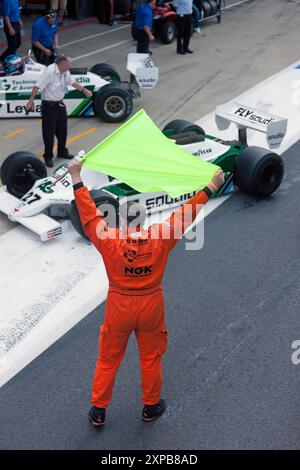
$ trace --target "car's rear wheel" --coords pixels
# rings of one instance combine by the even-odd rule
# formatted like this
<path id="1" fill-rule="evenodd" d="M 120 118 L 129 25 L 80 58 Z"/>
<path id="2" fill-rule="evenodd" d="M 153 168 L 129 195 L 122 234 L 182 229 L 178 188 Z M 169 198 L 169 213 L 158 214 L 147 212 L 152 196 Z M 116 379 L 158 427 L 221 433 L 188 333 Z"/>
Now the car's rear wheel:
<path id="1" fill-rule="evenodd" d="M 277 153 L 269 152 L 263 148 L 252 146 L 254 147 L 248 147 L 239 154 L 236 159 L 234 172 L 235 182 L 240 189 L 250 194 L 260 197 L 269 197 L 280 185 L 284 175 L 284 164 L 282 158 Z"/>
<path id="2" fill-rule="evenodd" d="M 170 21 L 166 21 L 162 26 L 160 35 L 162 43 L 167 44 L 169 44 L 173 42 L 175 38 L 176 34 L 176 27 L 174 22 Z"/>
<path id="3" fill-rule="evenodd" d="M 118 82 L 122 81 L 117 71 L 111 65 L 104 63 L 100 63 L 93 66 L 89 69 L 89 72 L 91 72 L 99 76 L 103 79 L 109 82 Z"/>
<path id="4" fill-rule="evenodd" d="M 32 187 L 37 180 L 47 177 L 47 171 L 46 167 L 42 161 L 30 152 L 23 151 L 19 151 L 8 156 L 5 160 L 1 168 L 1 177 L 2 183 L 6 186 L 9 193 L 21 199 Z"/>
<path id="5" fill-rule="evenodd" d="M 189 132 L 193 132 L 197 134 L 205 135 L 205 132 L 201 127 L 194 123 L 186 120 L 179 119 L 175 119 L 168 123 L 163 129 L 163 133 L 170 134 L 170 135 L 175 134 L 179 134 Z"/>
<path id="6" fill-rule="evenodd" d="M 109 227 L 113 228 L 118 226 L 119 210 L 119 204 L 117 200 L 112 197 L 108 195 L 103 191 L 91 191 L 90 193 L 93 200 L 103 215 L 106 222 Z M 76 231 L 84 238 L 89 239 L 85 233 L 82 225 L 77 207 L 75 201 L 72 204 L 70 219 L 73 226 Z"/>
<path id="7" fill-rule="evenodd" d="M 133 104 L 132 97 L 128 90 L 119 85 L 111 83 L 99 89 L 96 94 L 94 101 L 94 107 L 95 113 L 102 118 L 105 122 L 114 123 L 121 122 L 125 120 L 131 113 L 133 109 Z"/>

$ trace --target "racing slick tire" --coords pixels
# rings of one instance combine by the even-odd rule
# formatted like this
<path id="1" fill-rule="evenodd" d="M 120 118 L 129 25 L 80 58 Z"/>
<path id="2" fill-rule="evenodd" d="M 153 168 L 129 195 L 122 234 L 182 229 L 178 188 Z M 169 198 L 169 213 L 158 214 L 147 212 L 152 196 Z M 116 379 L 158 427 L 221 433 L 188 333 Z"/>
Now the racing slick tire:
<path id="1" fill-rule="evenodd" d="M 124 121 L 132 112 L 133 108 L 133 104 L 132 97 L 129 91 L 122 86 L 114 83 L 111 83 L 99 89 L 96 93 L 94 100 L 94 108 L 95 114 L 99 116 L 106 122 L 112 123 L 116 123 Z"/>
<path id="2" fill-rule="evenodd" d="M 169 44 L 173 42 L 175 38 L 176 34 L 176 27 L 174 22 L 170 21 L 166 21 L 162 26 L 160 34 L 161 39 L 162 43 L 167 44 Z"/>
<path id="3" fill-rule="evenodd" d="M 103 191 L 90 191 L 90 194 L 97 207 L 101 210 L 101 206 L 109 204 L 112 206 L 111 212 L 107 211 L 107 209 L 103 215 L 109 227 L 112 228 L 117 227 L 119 223 L 119 205 L 118 201 Z M 70 218 L 72 224 L 75 230 L 83 237 L 88 240 L 88 238 L 84 231 L 80 218 L 78 210 L 75 201 L 73 201 L 72 204 Z"/>
<path id="4" fill-rule="evenodd" d="M 202 18 L 207 18 L 207 17 L 211 16 L 211 5 L 208 0 L 203 1 L 205 0 L 201 1 L 201 4 Z"/>
<path id="5" fill-rule="evenodd" d="M 205 131 L 199 126 L 192 122 L 185 120 L 179 119 L 175 119 L 167 124 L 163 129 L 163 133 L 166 131 L 173 130 L 174 132 L 172 133 L 177 134 L 189 132 L 193 132 L 197 134 L 205 135 Z"/>
<path id="6" fill-rule="evenodd" d="M 217 11 L 217 2 L 214 0 L 207 0 L 211 7 L 211 11 L 210 16 L 215 15 L 216 15 Z"/>
<path id="7" fill-rule="evenodd" d="M 3 184 L 7 186 L 7 191 L 18 198 L 22 198 L 32 187 L 37 180 L 47 177 L 47 169 L 43 162 L 32 153 L 25 151 L 18 151 L 8 156 L 1 167 L 1 179 Z"/>
<path id="8" fill-rule="evenodd" d="M 89 72 L 91 72 L 101 77 L 101 78 L 110 82 L 120 82 L 121 80 L 120 76 L 119 75 L 115 69 L 111 65 L 104 63 L 98 63 L 100 64 L 96 64 L 90 68 L 89 67 Z"/>
<path id="9" fill-rule="evenodd" d="M 260 197 L 269 197 L 280 185 L 284 175 L 284 164 L 282 158 L 277 154 L 260 147 L 253 146 L 245 149 L 236 158 L 234 174 L 235 180 L 235 184 L 243 191 L 252 195 Z"/>

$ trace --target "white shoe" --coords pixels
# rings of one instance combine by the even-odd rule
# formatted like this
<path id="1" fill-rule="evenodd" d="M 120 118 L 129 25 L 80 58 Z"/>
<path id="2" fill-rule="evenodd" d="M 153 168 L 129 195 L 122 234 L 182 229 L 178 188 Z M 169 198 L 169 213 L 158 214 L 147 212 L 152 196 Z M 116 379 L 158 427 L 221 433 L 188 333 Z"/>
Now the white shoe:
<path id="1" fill-rule="evenodd" d="M 198 27 L 194 29 L 194 31 L 200 34 L 202 34 L 202 32 L 200 28 L 201 27 Z"/>

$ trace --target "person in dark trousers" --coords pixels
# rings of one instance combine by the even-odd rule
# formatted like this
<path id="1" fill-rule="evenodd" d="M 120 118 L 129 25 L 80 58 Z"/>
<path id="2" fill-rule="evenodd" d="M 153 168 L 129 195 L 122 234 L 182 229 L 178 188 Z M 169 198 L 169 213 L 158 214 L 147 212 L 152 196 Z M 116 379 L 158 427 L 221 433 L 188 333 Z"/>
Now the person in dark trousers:
<path id="1" fill-rule="evenodd" d="M 68 159 L 74 158 L 69 153 L 66 147 L 67 135 L 67 114 L 66 107 L 63 101 L 68 86 L 71 86 L 84 93 L 85 97 L 92 97 L 92 92 L 74 81 L 70 73 L 70 68 L 72 62 L 70 56 L 62 55 L 56 58 L 55 63 L 47 67 L 35 86 L 33 87 L 31 96 L 26 106 L 28 112 L 34 107 L 34 101 L 37 91 L 41 90 L 42 106 L 42 131 L 45 148 L 44 155 L 45 162 L 47 167 L 53 167 L 53 154 L 54 138 L 56 134 L 58 142 L 57 157 Z"/>
<path id="2" fill-rule="evenodd" d="M 115 25 L 114 24 L 114 0 L 96 0 L 96 15 L 98 19 L 99 23 L 107 24 L 111 26 Z"/>
<path id="3" fill-rule="evenodd" d="M 21 31 L 22 23 L 20 13 L 18 0 L 2 0 L 1 9 L 1 15 L 3 16 L 4 26 L 4 31 L 7 41 L 8 48 L 0 55 L 0 60 L 3 62 L 7 56 L 16 54 L 17 49 L 21 46 Z"/>
<path id="4" fill-rule="evenodd" d="M 135 34 L 137 41 L 137 53 L 149 53 L 149 47 L 150 41 L 153 41 L 155 39 L 152 33 L 153 17 L 153 10 L 156 4 L 156 0 L 147 0 L 140 5 L 137 11 L 135 19 Z"/>
<path id="5" fill-rule="evenodd" d="M 167 347 L 167 333 L 164 316 L 164 300 L 162 280 L 168 259 L 170 253 L 187 228 L 195 219 L 201 208 L 224 181 L 223 170 L 217 170 L 210 183 L 171 215 L 167 221 L 161 224 L 153 224 L 146 231 L 142 227 L 146 210 L 144 206 L 133 201 L 128 204 L 121 204 L 119 209 L 120 221 L 120 228 L 115 229 L 108 226 L 101 212 L 96 206 L 80 177 L 81 163 L 75 160 L 69 167 L 77 206 L 84 231 L 96 248 L 102 255 L 109 281 L 109 289 L 106 303 L 104 323 L 100 329 L 99 353 L 94 376 L 91 404 L 89 419 L 94 426 L 104 426 L 106 410 L 111 401 L 116 375 L 125 353 L 129 337 L 134 332 L 136 336 L 140 355 L 142 399 L 144 406 L 142 412 L 142 421 L 151 422 L 163 414 L 167 405 L 161 396 L 163 376 L 162 371 L 162 357 Z"/>
<path id="6" fill-rule="evenodd" d="M 58 51 L 58 27 L 57 14 L 55 11 L 49 10 L 45 15 L 37 19 L 33 24 L 31 40 L 32 40 L 32 49 L 34 54 L 37 61 L 42 64 L 47 66 L 54 63 L 55 55 Z"/>
<path id="7" fill-rule="evenodd" d="M 191 31 L 193 19 L 192 20 L 193 4 L 193 0 L 173 0 L 172 4 L 173 4 L 176 9 L 177 17 L 177 53 L 183 55 L 187 53 L 191 54 L 193 51 L 189 48 L 189 44 L 191 35 Z"/>

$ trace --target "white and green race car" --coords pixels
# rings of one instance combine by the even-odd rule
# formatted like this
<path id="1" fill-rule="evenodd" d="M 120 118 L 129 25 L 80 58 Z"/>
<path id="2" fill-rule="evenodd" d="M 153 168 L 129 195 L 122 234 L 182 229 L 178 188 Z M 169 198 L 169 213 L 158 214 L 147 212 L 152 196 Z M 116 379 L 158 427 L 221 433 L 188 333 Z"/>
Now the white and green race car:
<path id="1" fill-rule="evenodd" d="M 162 140 L 170 139 L 170 147 L 179 146 L 187 153 L 194 155 L 197 159 L 216 164 L 224 171 L 225 182 L 212 196 L 217 197 L 238 189 L 259 198 L 270 196 L 280 186 L 284 173 L 284 165 L 281 156 L 274 152 L 280 145 L 285 135 L 287 127 L 287 119 L 261 112 L 241 104 L 217 107 L 215 117 L 219 129 L 224 129 L 232 122 L 237 125 L 240 139 L 227 141 L 208 134 L 199 126 L 191 122 L 179 119 L 169 122 L 162 131 Z M 22 151 L 8 155 L 1 168 L 1 178 L 3 185 L 0 189 L 0 209 L 10 220 L 20 223 L 38 235 L 43 242 L 61 236 L 64 230 L 61 220 L 70 218 L 74 229 L 84 237 L 84 233 L 74 199 L 71 177 L 68 171 L 68 165 L 63 165 L 56 169 L 52 176 L 47 176 L 47 170 L 43 162 L 30 152 Z M 146 208 L 148 215 L 167 209 L 172 209 L 182 204 L 193 196 L 195 192 L 182 194 L 178 197 L 172 197 L 166 192 L 140 192 L 127 184 L 106 173 L 102 173 L 83 168 L 82 178 L 96 204 L 107 218 L 108 226 L 117 223 L 118 206 L 124 202 L 135 201 L 143 204 Z M 246 128 L 254 129 L 265 134 L 268 148 L 247 145 Z M 131 154 L 136 146 L 136 139 L 127 135 L 124 147 Z M 138 146 L 139 156 L 143 152 L 149 157 L 149 142 L 143 141 L 143 145 Z M 132 171 L 135 176 L 139 171 L 135 166 Z M 141 129 L 145 140 L 147 132 Z M 126 123 L 123 127 L 133 121 L 133 117 Z M 112 134 L 120 132 L 120 128 Z"/>
<path id="2" fill-rule="evenodd" d="M 127 68 L 130 73 L 130 82 L 122 82 L 118 73 L 111 65 L 103 63 L 97 64 L 89 68 L 72 68 L 70 71 L 75 81 L 93 92 L 92 98 L 86 98 L 82 93 L 70 86 L 65 96 L 65 100 L 68 116 L 72 117 L 87 116 L 98 116 L 107 123 L 123 122 L 133 111 L 133 98 L 140 97 L 140 89 L 153 89 L 158 80 L 158 69 L 148 54 L 139 54 L 129 53 L 127 63 Z M 26 105 L 33 88 L 44 71 L 45 66 L 34 61 L 29 51 L 27 56 L 23 60 L 23 69 L 14 74 L 8 75 L 4 71 L 0 73 L 0 118 L 29 118 L 41 116 L 41 98 L 39 93 L 35 101 L 34 109 L 27 114 Z"/>

